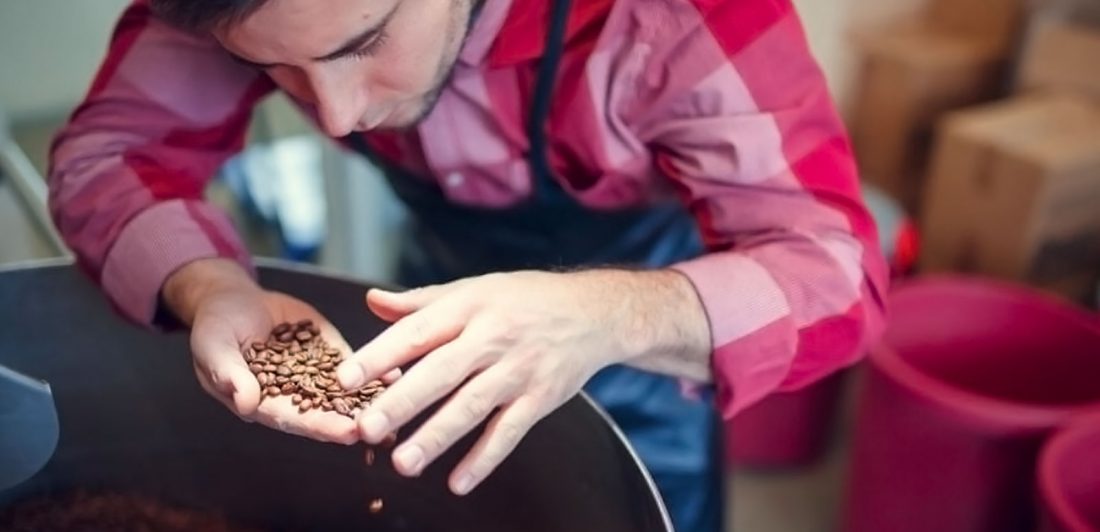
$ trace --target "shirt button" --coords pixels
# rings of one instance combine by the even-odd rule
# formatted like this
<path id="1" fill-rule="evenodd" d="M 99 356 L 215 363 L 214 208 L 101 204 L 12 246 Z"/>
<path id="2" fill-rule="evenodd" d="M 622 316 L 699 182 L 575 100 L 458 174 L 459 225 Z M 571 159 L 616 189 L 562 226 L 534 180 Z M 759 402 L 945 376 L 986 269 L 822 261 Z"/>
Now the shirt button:
<path id="1" fill-rule="evenodd" d="M 457 187 L 463 184 L 464 180 L 464 176 L 460 173 L 456 172 L 452 172 L 447 175 L 445 179 L 445 182 L 447 186 L 452 188 Z"/>

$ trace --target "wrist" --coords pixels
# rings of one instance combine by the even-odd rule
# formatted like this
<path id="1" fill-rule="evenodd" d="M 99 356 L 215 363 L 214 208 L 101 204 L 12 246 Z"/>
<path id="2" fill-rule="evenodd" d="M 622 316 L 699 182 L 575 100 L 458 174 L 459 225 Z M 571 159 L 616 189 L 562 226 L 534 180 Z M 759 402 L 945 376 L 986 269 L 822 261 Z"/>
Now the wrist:
<path id="1" fill-rule="evenodd" d="M 161 290 L 161 298 L 166 308 L 176 316 L 183 324 L 190 326 L 194 320 L 195 314 L 204 301 L 213 294 L 233 290 L 261 290 L 249 274 L 238 264 L 230 259 L 220 258 L 208 258 L 189 262 L 172 273 L 166 280 Z"/>
<path id="2" fill-rule="evenodd" d="M 617 305 L 613 313 L 615 325 L 613 333 L 620 348 L 621 362 L 626 363 L 640 359 L 656 357 L 684 360 L 698 360 L 709 361 L 712 344 L 708 317 L 693 284 L 685 275 L 673 270 L 656 270 L 652 271 L 620 271 L 611 273 L 620 277 L 622 298 L 617 298 L 626 305 Z"/>

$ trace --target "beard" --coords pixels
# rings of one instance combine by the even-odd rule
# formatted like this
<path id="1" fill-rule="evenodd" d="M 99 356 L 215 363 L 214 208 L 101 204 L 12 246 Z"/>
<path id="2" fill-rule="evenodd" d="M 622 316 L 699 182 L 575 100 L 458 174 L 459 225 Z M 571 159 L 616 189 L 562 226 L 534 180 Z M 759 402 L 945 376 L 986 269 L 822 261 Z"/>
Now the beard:
<path id="1" fill-rule="evenodd" d="M 404 131 L 415 127 L 430 115 L 434 109 L 443 91 L 450 82 L 460 54 L 472 28 L 480 8 L 485 0 L 455 0 L 455 19 L 448 32 L 447 41 L 452 44 L 439 66 L 434 85 L 418 100 L 419 108 L 412 118 L 405 123 L 382 127 L 378 129 L 392 131 Z"/>

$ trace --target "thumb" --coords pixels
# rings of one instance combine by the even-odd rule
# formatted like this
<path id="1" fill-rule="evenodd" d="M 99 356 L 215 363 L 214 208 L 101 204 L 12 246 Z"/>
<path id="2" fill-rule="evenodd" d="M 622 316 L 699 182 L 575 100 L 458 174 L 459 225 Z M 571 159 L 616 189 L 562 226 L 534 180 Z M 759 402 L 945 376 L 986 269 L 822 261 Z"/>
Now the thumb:
<path id="1" fill-rule="evenodd" d="M 235 339 L 230 335 L 228 341 L 206 335 L 197 334 L 192 337 L 193 351 L 197 368 L 203 373 L 210 386 L 209 392 L 216 394 L 221 401 L 241 416 L 251 416 L 257 409 L 261 399 L 261 390 L 256 378 L 249 369 Z"/>
<path id="2" fill-rule="evenodd" d="M 368 291 L 366 297 L 367 304 L 371 311 L 386 321 L 393 322 L 421 309 L 442 297 L 453 289 L 454 283 L 448 283 L 439 285 L 430 285 L 399 292 L 390 291 L 375 288 Z"/>

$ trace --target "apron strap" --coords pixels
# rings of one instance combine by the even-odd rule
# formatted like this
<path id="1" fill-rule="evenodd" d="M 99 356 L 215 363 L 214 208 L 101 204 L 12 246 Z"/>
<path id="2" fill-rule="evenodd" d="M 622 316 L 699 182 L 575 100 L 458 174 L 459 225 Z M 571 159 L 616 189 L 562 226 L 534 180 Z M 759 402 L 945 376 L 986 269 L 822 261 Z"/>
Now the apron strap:
<path id="1" fill-rule="evenodd" d="M 571 0 L 554 0 L 543 56 L 539 63 L 534 94 L 529 116 L 528 133 L 530 149 L 529 158 L 534 180 L 540 192 L 544 195 L 558 191 L 549 160 L 549 150 L 546 127 L 556 81 L 557 74 L 564 48 L 564 39 L 571 4 Z"/>

